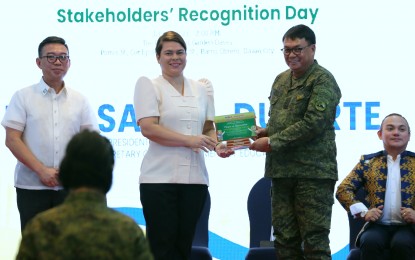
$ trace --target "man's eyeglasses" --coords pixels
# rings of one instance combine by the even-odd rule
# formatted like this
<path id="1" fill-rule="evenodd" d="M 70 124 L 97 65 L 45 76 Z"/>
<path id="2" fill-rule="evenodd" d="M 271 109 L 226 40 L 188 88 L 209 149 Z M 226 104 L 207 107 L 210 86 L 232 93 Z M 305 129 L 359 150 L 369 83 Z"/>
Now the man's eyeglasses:
<path id="1" fill-rule="evenodd" d="M 280 50 L 284 53 L 283 54 L 287 56 L 290 55 L 291 51 L 294 55 L 300 55 L 305 48 L 306 50 L 306 48 L 311 46 L 312 44 L 304 47 L 288 48 L 283 48 Z"/>
<path id="2" fill-rule="evenodd" d="M 58 58 L 61 63 L 65 63 L 68 62 L 69 58 L 69 56 L 67 55 L 57 55 L 59 56 L 53 55 L 45 55 L 47 56 L 43 56 L 39 58 L 46 58 L 49 63 L 55 63 L 57 60 Z"/>

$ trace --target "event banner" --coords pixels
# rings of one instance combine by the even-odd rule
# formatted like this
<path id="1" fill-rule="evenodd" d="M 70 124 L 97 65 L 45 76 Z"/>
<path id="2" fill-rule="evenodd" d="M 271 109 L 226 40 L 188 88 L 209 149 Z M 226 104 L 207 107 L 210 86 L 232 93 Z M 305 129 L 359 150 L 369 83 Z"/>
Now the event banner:
<path id="1" fill-rule="evenodd" d="M 254 125 L 265 128 L 268 121 L 272 84 L 278 75 L 289 68 L 281 50 L 284 46 L 282 39 L 285 32 L 294 25 L 303 24 L 308 26 L 316 33 L 315 60 L 332 74 L 341 89 L 342 97 L 336 111 L 335 122 L 338 170 L 338 184 L 355 166 L 361 155 L 373 153 L 384 149 L 376 134 L 384 116 L 390 113 L 400 113 L 406 117 L 410 125 L 415 124 L 415 114 L 410 109 L 410 104 L 414 103 L 412 81 L 406 76 L 413 74 L 415 55 L 411 45 L 415 38 L 412 29 L 415 1 L 407 0 L 396 1 L 270 0 L 255 1 L 181 0 L 87 0 L 1 0 L 0 31 L 2 38 L 1 45 L 3 61 L 0 65 L 1 76 L 0 115 L 2 119 L 13 94 L 20 89 L 38 83 L 43 75 L 36 63 L 39 43 L 48 36 L 59 36 L 65 39 L 69 48 L 70 68 L 64 79 L 65 85 L 87 97 L 96 114 L 100 132 L 110 140 L 114 148 L 115 162 L 112 187 L 107 196 L 108 207 L 127 213 L 145 230 L 146 226 L 142 211 L 139 180 L 141 163 L 149 148 L 149 139 L 143 136 L 136 120 L 133 102 L 134 89 L 138 78 L 143 76 L 153 79 L 160 76 L 161 70 L 155 51 L 157 40 L 165 31 L 177 31 L 186 42 L 186 65 L 183 76 L 191 80 L 207 79 L 213 84 L 214 108 L 217 116 L 235 115 L 233 119 L 217 123 L 218 130 L 222 130 L 223 138 L 251 140 Z M 266 154 L 246 149 L 237 149 L 230 158 L 221 158 L 214 152 L 203 152 L 209 175 L 209 190 L 212 200 L 209 221 L 209 248 L 214 259 L 229 260 L 245 259 L 250 243 L 250 221 L 247 210 L 247 200 L 253 185 L 264 176 Z M 14 174 L 16 159 L 5 145 L 5 129 L 0 131 L 0 152 L 2 164 L 0 181 L 0 259 L 14 259 L 20 239 L 20 225 L 14 185 Z M 333 197 L 333 210 L 331 222 L 330 244 L 333 260 L 343 260 L 348 253 L 349 233 L 347 213 Z M 240 120 L 237 115 L 246 113 L 254 118 Z M 407 150 L 415 150 L 411 140 Z"/>

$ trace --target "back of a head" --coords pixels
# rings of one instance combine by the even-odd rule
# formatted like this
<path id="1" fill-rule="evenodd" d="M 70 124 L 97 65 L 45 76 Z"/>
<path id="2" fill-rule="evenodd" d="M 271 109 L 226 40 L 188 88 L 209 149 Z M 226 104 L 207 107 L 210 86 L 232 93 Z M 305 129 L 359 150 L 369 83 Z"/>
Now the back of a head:
<path id="1" fill-rule="evenodd" d="M 79 188 L 94 188 L 106 193 L 108 192 L 112 184 L 112 175 L 114 163 L 114 151 L 112 146 L 108 139 L 97 132 L 88 130 L 84 130 L 73 137 L 67 146 L 65 156 L 60 166 L 59 177 L 64 188 L 69 190 Z"/>
<path id="2" fill-rule="evenodd" d="M 316 43 L 316 39 L 315 34 L 312 29 L 305 25 L 302 24 L 291 27 L 286 33 L 285 33 L 282 39 L 283 43 L 286 38 L 294 40 L 295 39 L 302 39 L 304 38 L 310 45 Z"/>

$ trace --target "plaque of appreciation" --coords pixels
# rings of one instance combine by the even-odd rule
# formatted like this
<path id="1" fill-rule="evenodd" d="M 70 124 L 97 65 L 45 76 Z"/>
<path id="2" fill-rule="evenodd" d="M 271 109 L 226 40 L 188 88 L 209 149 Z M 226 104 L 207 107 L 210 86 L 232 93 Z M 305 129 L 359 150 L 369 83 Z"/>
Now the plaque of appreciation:
<path id="1" fill-rule="evenodd" d="M 235 150 L 247 148 L 251 143 L 250 139 L 256 136 L 256 129 L 255 114 L 252 112 L 248 112 L 246 113 L 232 114 L 219 116 L 215 116 L 214 122 L 215 120 L 216 131 L 217 137 L 219 142 L 226 141 L 227 146 Z"/>

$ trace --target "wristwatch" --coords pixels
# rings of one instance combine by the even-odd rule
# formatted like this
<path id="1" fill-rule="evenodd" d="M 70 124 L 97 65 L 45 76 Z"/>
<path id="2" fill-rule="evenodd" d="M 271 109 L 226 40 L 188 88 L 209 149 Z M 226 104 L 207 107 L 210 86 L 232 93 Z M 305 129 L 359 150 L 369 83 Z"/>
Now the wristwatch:
<path id="1" fill-rule="evenodd" d="M 368 212 L 368 210 L 364 210 L 360 212 L 360 215 L 363 219 L 365 216 Z"/>

